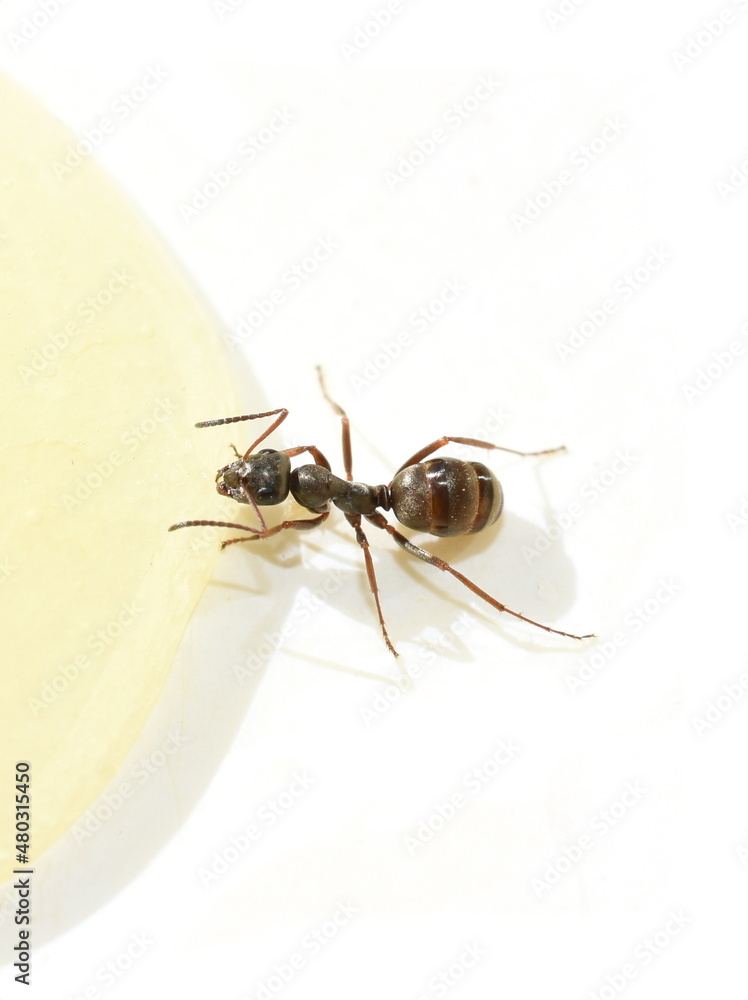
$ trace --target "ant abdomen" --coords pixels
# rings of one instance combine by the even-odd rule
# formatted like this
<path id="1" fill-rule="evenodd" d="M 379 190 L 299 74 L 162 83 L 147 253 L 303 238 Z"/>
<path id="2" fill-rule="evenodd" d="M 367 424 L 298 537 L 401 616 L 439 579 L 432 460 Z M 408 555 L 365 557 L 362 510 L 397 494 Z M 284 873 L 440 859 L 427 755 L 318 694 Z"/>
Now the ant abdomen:
<path id="1" fill-rule="evenodd" d="M 442 457 L 409 466 L 397 473 L 391 485 L 391 498 L 392 510 L 399 521 L 407 527 L 439 536 L 459 535 L 477 532 L 496 521 L 503 508 L 503 490 L 496 476 L 483 463 Z"/>

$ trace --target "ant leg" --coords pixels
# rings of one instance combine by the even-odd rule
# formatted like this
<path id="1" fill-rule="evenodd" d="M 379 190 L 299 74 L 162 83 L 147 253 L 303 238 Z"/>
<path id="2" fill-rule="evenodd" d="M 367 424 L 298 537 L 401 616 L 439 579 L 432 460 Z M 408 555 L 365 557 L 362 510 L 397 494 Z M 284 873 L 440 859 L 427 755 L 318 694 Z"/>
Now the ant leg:
<path id="1" fill-rule="evenodd" d="M 309 452 L 312 456 L 317 464 L 322 466 L 331 472 L 330 464 L 326 458 L 316 446 L 299 446 L 289 449 L 285 449 L 284 452 L 290 459 L 304 452 Z"/>
<path id="2" fill-rule="evenodd" d="M 426 457 L 446 444 L 452 442 L 492 450 L 500 450 L 523 457 L 544 455 L 564 451 L 566 446 L 558 446 L 553 448 L 536 451 L 522 451 L 494 444 L 478 439 L 448 436 L 444 436 L 419 450 L 398 468 L 397 472 L 402 471 L 406 467 L 420 463 Z"/>
<path id="3" fill-rule="evenodd" d="M 282 423 L 288 415 L 288 409 L 284 408 L 280 408 L 275 410 L 252 414 L 221 418 L 199 422 L 194 425 L 198 428 L 214 426 L 231 423 L 278 415 L 277 419 L 269 426 L 244 454 L 243 458 L 246 459 L 265 438 Z"/>
<path id="4" fill-rule="evenodd" d="M 375 601 L 378 616 L 384 640 L 389 650 L 395 657 L 399 656 L 390 639 L 384 619 L 379 597 L 379 592 L 373 563 L 369 548 L 368 540 L 361 527 L 361 515 L 347 515 L 346 518 L 356 532 L 356 539 L 362 550 L 364 556 L 369 584 Z"/>
<path id="5" fill-rule="evenodd" d="M 344 409 L 330 397 L 327 391 L 321 366 L 317 365 L 316 369 L 322 393 L 327 401 L 342 419 L 342 447 L 346 477 L 349 482 L 353 480 L 352 469 L 352 455 L 350 431 L 350 421 Z"/>
<path id="6" fill-rule="evenodd" d="M 205 526 L 225 527 L 248 532 L 250 536 L 225 540 L 221 544 L 222 549 L 231 544 L 255 540 L 269 537 L 285 529 L 310 530 L 319 525 L 330 515 L 328 510 L 316 517 L 312 518 L 285 521 L 268 529 L 264 522 L 262 528 L 255 528 L 237 523 L 209 520 L 191 520 L 180 522 L 171 526 L 168 530 L 171 531 L 186 527 Z"/>
<path id="7" fill-rule="evenodd" d="M 278 533 L 283 530 L 291 529 L 296 530 L 311 530 L 324 522 L 330 514 L 328 510 L 317 516 L 318 517 L 284 521 L 279 524 L 261 531 L 254 531 L 250 537 L 243 537 L 224 540 L 221 544 L 222 550 L 229 545 L 244 542 L 267 538 Z"/>
<path id="8" fill-rule="evenodd" d="M 388 523 L 384 516 L 377 512 L 366 516 L 369 521 L 391 534 L 397 543 L 411 554 L 443 571 L 449 572 L 475 594 L 499 611 L 504 612 L 551 633 L 579 640 L 593 638 L 595 634 L 583 635 L 571 634 L 545 625 L 507 607 L 488 594 L 442 559 L 427 551 L 417 546 Z"/>

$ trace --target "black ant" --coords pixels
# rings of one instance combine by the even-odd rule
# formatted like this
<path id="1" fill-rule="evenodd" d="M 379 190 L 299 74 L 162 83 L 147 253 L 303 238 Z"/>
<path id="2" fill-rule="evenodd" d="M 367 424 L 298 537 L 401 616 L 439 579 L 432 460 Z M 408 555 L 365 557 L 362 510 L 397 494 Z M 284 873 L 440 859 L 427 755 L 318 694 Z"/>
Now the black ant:
<path id="1" fill-rule="evenodd" d="M 329 515 L 329 501 L 342 511 L 354 531 L 362 552 L 384 639 L 390 651 L 398 657 L 385 625 L 369 543 L 361 527 L 362 517 L 390 534 L 398 545 L 414 556 L 450 574 L 493 607 L 554 634 L 581 640 L 594 635 L 575 635 L 542 624 L 504 606 L 439 557 L 419 547 L 394 528 L 379 510 L 392 511 L 397 520 L 409 528 L 439 536 L 474 534 L 496 521 L 503 510 L 503 490 L 496 476 L 483 463 L 444 457 L 425 461 L 427 457 L 449 442 L 525 456 L 536 456 L 562 451 L 564 446 L 528 453 L 470 438 L 444 436 L 422 448 L 401 465 L 388 485 L 373 486 L 353 481 L 350 423 L 346 412 L 327 393 L 321 369 L 317 368 L 322 394 L 342 419 L 342 446 L 346 481 L 332 474 L 328 460 L 315 445 L 299 446 L 279 451 L 265 448 L 254 454 L 254 449 L 284 421 L 290 411 L 283 409 L 199 422 L 195 427 L 206 427 L 266 417 L 277 417 L 242 456 L 234 447 L 238 459 L 219 470 L 216 476 L 217 492 L 252 507 L 261 527 L 211 520 L 186 520 L 170 526 L 169 531 L 186 527 L 211 526 L 231 528 L 248 532 L 250 536 L 223 540 L 222 546 L 269 537 L 287 529 L 310 530 L 322 524 Z M 316 515 L 311 518 L 288 520 L 268 528 L 259 507 L 283 503 L 290 493 L 300 505 Z M 291 469 L 290 459 L 308 451 L 315 463 Z"/>

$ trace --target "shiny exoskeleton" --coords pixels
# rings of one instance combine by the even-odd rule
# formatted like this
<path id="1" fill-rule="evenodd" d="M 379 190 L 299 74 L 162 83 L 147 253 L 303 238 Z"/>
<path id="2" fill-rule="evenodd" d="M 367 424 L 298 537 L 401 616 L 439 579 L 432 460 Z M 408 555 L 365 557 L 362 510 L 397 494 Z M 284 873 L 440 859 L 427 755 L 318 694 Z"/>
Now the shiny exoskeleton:
<path id="1" fill-rule="evenodd" d="M 475 533 L 496 522 L 503 508 L 503 490 L 497 478 L 483 463 L 446 457 L 423 460 L 449 442 L 504 451 L 521 456 L 550 454 L 564 448 L 523 452 L 470 438 L 444 436 L 426 446 L 401 465 L 388 485 L 373 486 L 353 481 L 350 424 L 345 411 L 328 396 L 320 368 L 317 372 L 325 397 L 341 418 L 345 480 L 333 474 L 329 463 L 317 446 L 309 445 L 280 450 L 255 448 L 289 415 L 285 408 L 265 412 L 200 422 L 197 428 L 273 416 L 277 417 L 242 457 L 218 470 L 215 487 L 220 494 L 253 508 L 261 527 L 211 520 L 188 520 L 172 525 L 169 530 L 198 526 L 220 526 L 245 531 L 248 535 L 223 541 L 222 546 L 265 538 L 287 529 L 309 530 L 323 523 L 329 515 L 330 502 L 341 511 L 353 528 L 364 556 L 369 581 L 384 639 L 391 652 L 397 657 L 385 624 L 368 542 L 361 525 L 362 517 L 390 534 L 404 550 L 450 574 L 492 606 L 551 633 L 575 639 L 591 639 L 549 627 L 506 607 L 440 558 L 414 544 L 388 522 L 381 511 L 391 511 L 404 526 L 441 537 Z M 290 493 L 298 504 L 317 516 L 267 526 L 259 508 L 283 503 Z M 292 469 L 291 459 L 307 451 L 315 462 Z"/>

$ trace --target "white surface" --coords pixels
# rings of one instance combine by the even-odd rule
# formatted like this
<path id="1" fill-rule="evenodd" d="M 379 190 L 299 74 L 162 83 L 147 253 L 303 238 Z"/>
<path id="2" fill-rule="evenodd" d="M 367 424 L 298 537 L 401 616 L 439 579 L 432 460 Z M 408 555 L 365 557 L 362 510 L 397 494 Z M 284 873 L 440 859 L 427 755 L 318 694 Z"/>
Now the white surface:
<path id="1" fill-rule="evenodd" d="M 638 997 L 744 997 L 748 826 L 744 784 L 746 673 L 740 564 L 745 558 L 748 491 L 742 440 L 745 423 L 745 192 L 717 188 L 748 155 L 742 103 L 748 12 L 737 2 L 718 36 L 711 6 L 547 2 L 390 5 L 392 22 L 353 57 L 346 48 L 379 5 L 322 4 L 212 3 L 76 2 L 43 4 L 5 1 L 2 66 L 80 134 L 117 119 L 95 153 L 162 233 L 230 331 L 278 287 L 284 299 L 233 353 L 239 380 L 249 365 L 265 393 L 246 400 L 247 411 L 286 405 L 292 412 L 277 442 L 318 444 L 340 468 L 339 424 L 318 393 L 312 366 L 324 363 L 331 392 L 352 415 L 356 475 L 380 483 L 414 450 L 441 434 L 476 434 L 519 449 L 567 443 L 569 454 L 542 460 L 492 457 L 506 492 L 506 524 L 486 537 L 432 545 L 507 604 L 563 628 L 598 632 L 602 645 L 579 647 L 478 607 L 469 592 L 370 533 L 389 628 L 403 655 L 396 665 L 380 640 L 358 550 L 340 516 L 325 531 L 226 553 L 184 647 L 163 703 L 110 794 L 114 814 L 90 838 L 71 835 L 38 865 L 33 989 L 38 997 L 411 997 Z M 186 222 L 181 207 L 236 155 L 240 142 L 272 122 L 281 130 L 204 210 Z M 422 332 L 408 322 L 449 280 L 465 290 Z M 393 186 L 386 174 L 439 127 L 444 138 L 406 180 Z M 565 361 L 556 346 L 607 301 L 611 316 Z M 684 388 L 733 341 L 742 353 L 690 401 Z M 338 246 L 297 289 L 283 276 L 323 239 Z M 200 875 L 250 827 L 258 838 L 207 887 Z M 530 226 L 512 220 L 564 170 L 568 183 Z M 425 845 L 408 842 L 456 794 L 455 814 Z M 575 522 L 536 559 L 526 555 L 562 513 Z M 586 836 L 558 883 L 538 892 L 536 880 Z M 412 341 L 381 372 L 369 367 L 402 330 Z M 315 950 L 308 936 L 336 914 L 343 927 Z M 271 824 L 268 803 L 303 787 L 310 786 Z M 520 749 L 493 775 L 484 770 L 502 742 Z M 594 677 L 571 690 L 570 681 L 596 653 Z M 472 96 L 477 107 L 457 126 L 453 106 Z M 618 282 L 649 264 L 631 295 Z M 39 30 L 23 45 L 15 37 L 34 16 Z M 145 98 L 131 88 L 167 75 Z M 125 802 L 115 798 L 122 781 L 135 790 Z M 259 666 L 240 682 L 233 667 Z M 473 791 L 476 766 L 489 780 Z M 602 136 L 594 161 L 583 150 Z M 468 614 L 464 637 L 450 630 Z"/>

